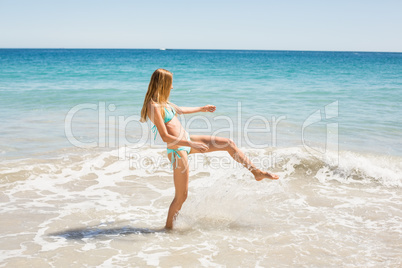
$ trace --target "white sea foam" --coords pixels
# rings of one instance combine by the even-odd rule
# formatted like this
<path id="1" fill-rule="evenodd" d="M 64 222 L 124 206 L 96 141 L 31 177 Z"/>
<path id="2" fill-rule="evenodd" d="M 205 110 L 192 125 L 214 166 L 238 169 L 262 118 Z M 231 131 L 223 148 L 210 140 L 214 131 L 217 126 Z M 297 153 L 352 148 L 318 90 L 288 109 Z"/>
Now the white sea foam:
<path id="1" fill-rule="evenodd" d="M 384 263 L 393 266 L 400 264 L 399 249 L 402 233 L 400 208 L 402 204 L 401 193 L 401 158 L 340 151 L 338 167 L 329 159 L 316 159 L 300 148 L 287 148 L 272 150 L 255 150 L 243 148 L 250 157 L 261 158 L 276 154 L 270 166 L 262 167 L 281 175 L 278 181 L 264 180 L 256 183 L 251 173 L 241 166 L 223 164 L 218 168 L 212 163 L 229 155 L 223 151 L 202 155 L 190 155 L 190 171 L 189 196 L 175 222 L 176 231 L 170 233 L 160 232 L 165 222 L 168 208 L 174 195 L 174 187 L 169 162 L 158 167 L 158 157 L 166 157 L 165 149 L 126 149 L 119 150 L 65 155 L 56 159 L 42 160 L 27 159 L 2 163 L 0 167 L 2 228 L 0 245 L 2 263 L 13 266 L 28 258 L 34 258 L 33 266 L 39 267 L 46 260 L 53 266 L 61 266 L 64 257 L 72 255 L 82 263 L 106 267 L 133 263 L 137 265 L 172 266 L 179 255 L 184 265 L 197 263 L 206 266 L 215 264 L 236 265 L 256 265 L 256 259 L 249 259 L 250 251 L 258 257 L 258 265 L 265 266 L 273 263 L 287 265 L 325 264 L 342 265 L 346 262 L 358 266 L 375 266 Z M 137 152 L 153 171 L 137 164 L 135 168 L 129 158 Z"/>

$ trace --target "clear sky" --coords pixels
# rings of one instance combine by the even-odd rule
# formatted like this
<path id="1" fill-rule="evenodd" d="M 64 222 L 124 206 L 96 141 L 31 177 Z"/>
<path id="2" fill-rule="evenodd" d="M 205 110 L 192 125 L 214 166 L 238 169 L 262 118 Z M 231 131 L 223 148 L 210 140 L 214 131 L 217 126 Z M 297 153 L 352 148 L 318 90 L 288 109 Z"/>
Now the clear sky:
<path id="1" fill-rule="evenodd" d="M 0 0 L 0 48 L 166 48 L 189 49 L 253 49 L 276 50 L 317 50 L 340 51 L 385 51 L 402 52 L 402 0 L 240 0 L 168 0 L 162 1 L 154 0 Z"/>

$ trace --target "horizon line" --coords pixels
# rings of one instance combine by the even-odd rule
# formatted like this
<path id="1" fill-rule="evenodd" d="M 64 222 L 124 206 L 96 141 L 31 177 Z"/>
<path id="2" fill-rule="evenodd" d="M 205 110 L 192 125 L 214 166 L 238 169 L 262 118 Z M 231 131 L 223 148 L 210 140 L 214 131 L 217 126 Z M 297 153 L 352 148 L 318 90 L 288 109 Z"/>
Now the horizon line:
<path id="1" fill-rule="evenodd" d="M 84 49 L 91 50 L 108 50 L 106 49 L 115 50 L 158 50 L 162 51 L 169 50 L 219 50 L 228 51 L 226 50 L 233 51 L 262 51 L 293 52 L 354 52 L 377 53 L 402 53 L 402 51 L 380 51 L 358 50 L 301 50 L 293 49 L 289 50 L 273 49 L 226 49 L 218 48 L 214 49 L 206 48 L 84 48 L 74 47 L 70 48 L 56 47 L 47 47 L 49 48 L 43 47 L 39 48 L 25 47 L 14 47 L 16 48 L 8 47 L 10 48 L 4 47 L 0 47 L 0 49 L 33 49 L 31 50 L 38 49 L 49 49 L 72 50 L 86 50 Z"/>

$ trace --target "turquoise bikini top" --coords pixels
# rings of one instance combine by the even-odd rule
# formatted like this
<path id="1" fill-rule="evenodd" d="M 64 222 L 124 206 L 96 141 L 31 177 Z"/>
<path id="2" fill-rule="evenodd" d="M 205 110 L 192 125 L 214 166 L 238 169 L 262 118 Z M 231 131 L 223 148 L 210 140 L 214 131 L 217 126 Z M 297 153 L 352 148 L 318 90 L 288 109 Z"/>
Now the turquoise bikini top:
<path id="1" fill-rule="evenodd" d="M 175 116 L 176 112 L 174 108 L 169 104 L 169 105 L 171 109 L 171 110 L 166 109 L 166 107 L 164 107 L 165 111 L 164 122 L 166 123 L 168 122 Z"/>
<path id="2" fill-rule="evenodd" d="M 171 110 L 166 109 L 166 107 L 164 107 L 165 110 L 164 123 L 170 122 L 168 121 L 172 120 L 176 113 L 175 109 L 169 104 L 169 105 L 171 109 Z M 156 139 L 157 131 L 157 129 L 155 125 L 152 128 L 152 132 L 155 133 L 154 140 Z"/>

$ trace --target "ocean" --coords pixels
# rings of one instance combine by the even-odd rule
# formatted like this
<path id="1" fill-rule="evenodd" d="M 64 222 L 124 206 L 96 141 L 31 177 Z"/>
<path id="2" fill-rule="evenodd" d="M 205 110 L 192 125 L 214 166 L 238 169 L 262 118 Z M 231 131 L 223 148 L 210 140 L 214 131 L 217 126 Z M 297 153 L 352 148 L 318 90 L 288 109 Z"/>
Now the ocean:
<path id="1" fill-rule="evenodd" d="M 356 52 L 149 49 L 0 49 L 0 188 L 1 215 L 0 240 L 0 267 L 80 267 L 207 266 L 230 267 L 400 267 L 402 263 L 401 247 L 402 235 L 402 53 Z M 189 194 L 175 222 L 175 231 L 162 231 L 174 192 L 173 177 L 165 146 L 159 135 L 154 142 L 151 122 L 139 123 L 139 117 L 151 75 L 159 67 L 173 72 L 173 86 L 170 101 L 180 106 L 195 107 L 211 104 L 216 106 L 216 112 L 180 115 L 179 120 L 190 135 L 214 135 L 231 138 L 260 169 L 272 171 L 281 177 L 278 181 L 254 181 L 250 172 L 238 164 L 225 152 L 189 155 L 190 173 Z"/>

